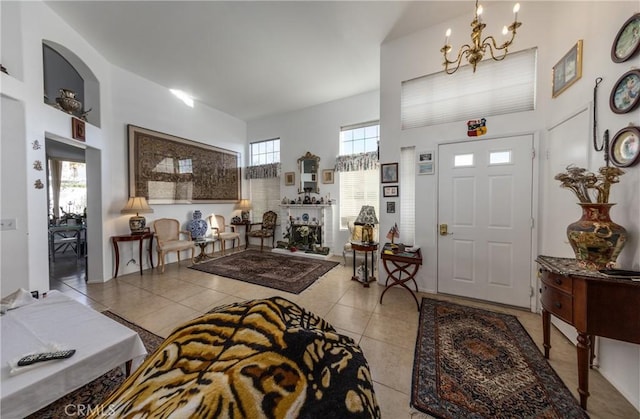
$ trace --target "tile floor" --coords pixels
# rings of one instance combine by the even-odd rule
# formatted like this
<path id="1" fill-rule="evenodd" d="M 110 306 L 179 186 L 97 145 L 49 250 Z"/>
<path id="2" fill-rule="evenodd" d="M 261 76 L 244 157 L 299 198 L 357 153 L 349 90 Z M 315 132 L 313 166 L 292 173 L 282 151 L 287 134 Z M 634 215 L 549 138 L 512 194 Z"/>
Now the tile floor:
<path id="1" fill-rule="evenodd" d="M 383 288 L 374 283 L 367 289 L 351 279 L 351 266 L 339 265 L 298 295 L 283 292 L 189 269 L 189 261 L 167 265 L 164 275 L 157 270 L 145 270 L 142 276 L 136 272 L 99 284 L 86 284 L 83 269 L 75 271 L 75 260 L 65 269 L 62 261 L 52 271 L 51 289 L 56 289 L 99 311 L 109 310 L 165 338 L 174 327 L 219 305 L 250 299 L 280 295 L 293 301 L 323 317 L 341 332 L 352 337 L 360 344 L 370 365 L 378 401 L 384 418 L 408 418 L 422 416 L 409 407 L 414 347 L 418 324 L 418 312 L 413 300 L 406 290 L 396 287 L 386 293 L 382 305 L 378 301 Z M 640 413 L 595 370 L 591 370 L 590 379 L 589 415 L 593 418 L 640 418 Z M 552 327 L 552 347 L 550 364 L 577 398 L 577 378 L 575 352 L 573 345 Z M 540 315 L 520 310 L 440 295 L 420 294 L 426 296 L 515 314 L 541 350 L 542 332 Z"/>

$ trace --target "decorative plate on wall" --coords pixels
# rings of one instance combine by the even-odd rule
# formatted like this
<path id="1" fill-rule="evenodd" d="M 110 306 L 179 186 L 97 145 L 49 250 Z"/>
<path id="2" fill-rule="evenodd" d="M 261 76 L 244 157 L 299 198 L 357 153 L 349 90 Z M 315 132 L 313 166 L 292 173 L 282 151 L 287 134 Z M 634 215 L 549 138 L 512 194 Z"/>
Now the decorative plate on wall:
<path id="1" fill-rule="evenodd" d="M 624 23 L 616 36 L 611 49 L 611 57 L 614 62 L 619 63 L 627 60 L 640 50 L 640 13 L 636 13 Z"/>
<path id="2" fill-rule="evenodd" d="M 628 167 L 636 164 L 640 159 L 640 128 L 633 126 L 629 126 L 618 131 L 613 138 L 610 145 L 610 156 L 611 160 L 616 166 L 623 167 Z"/>
<path id="3" fill-rule="evenodd" d="M 613 112 L 620 114 L 629 112 L 636 108 L 640 102 L 640 70 L 634 69 L 622 75 L 618 81 L 615 84 L 610 96 L 610 107 Z"/>

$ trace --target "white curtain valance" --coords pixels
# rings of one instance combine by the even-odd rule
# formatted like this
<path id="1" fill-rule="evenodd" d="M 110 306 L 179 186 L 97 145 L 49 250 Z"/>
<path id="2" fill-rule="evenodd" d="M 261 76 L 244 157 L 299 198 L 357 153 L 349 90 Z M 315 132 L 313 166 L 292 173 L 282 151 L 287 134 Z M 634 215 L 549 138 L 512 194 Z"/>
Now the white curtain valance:
<path id="1" fill-rule="evenodd" d="M 379 167 L 378 151 L 371 152 L 337 156 L 336 158 L 335 171 L 340 172 L 372 170 L 377 170 Z"/>
<path id="2" fill-rule="evenodd" d="M 245 179 L 258 179 L 275 178 L 280 177 L 281 167 L 281 163 L 272 163 L 270 164 L 258 165 L 245 168 Z"/>

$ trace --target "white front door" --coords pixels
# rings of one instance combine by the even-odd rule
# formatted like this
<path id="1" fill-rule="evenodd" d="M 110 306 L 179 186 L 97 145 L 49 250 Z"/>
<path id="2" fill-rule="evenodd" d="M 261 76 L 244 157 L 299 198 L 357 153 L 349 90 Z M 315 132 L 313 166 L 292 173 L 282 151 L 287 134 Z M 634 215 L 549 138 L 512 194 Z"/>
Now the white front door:
<path id="1" fill-rule="evenodd" d="M 530 307 L 532 212 L 533 135 L 514 137 L 439 145 L 438 233 L 438 292 L 524 307 Z"/>

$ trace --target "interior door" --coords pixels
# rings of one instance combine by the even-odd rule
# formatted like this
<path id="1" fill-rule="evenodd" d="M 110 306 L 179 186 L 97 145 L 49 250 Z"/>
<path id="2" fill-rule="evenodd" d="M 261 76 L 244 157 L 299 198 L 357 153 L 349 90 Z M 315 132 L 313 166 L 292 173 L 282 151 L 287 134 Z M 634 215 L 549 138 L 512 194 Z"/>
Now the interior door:
<path id="1" fill-rule="evenodd" d="M 439 222 L 438 259 L 438 292 L 474 298 L 517 306 L 530 307 L 532 206 L 533 135 L 439 145 L 439 161 L 438 218 Z"/>

